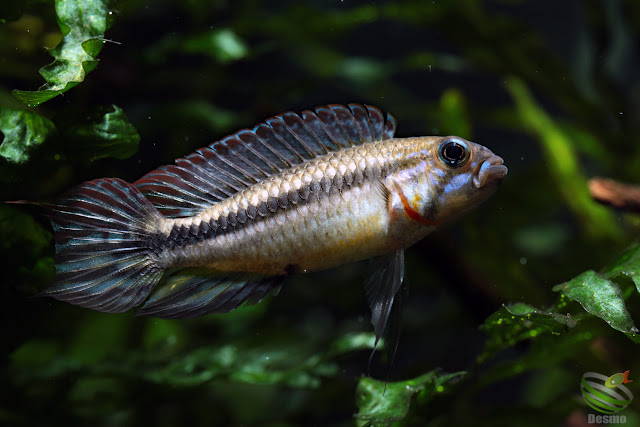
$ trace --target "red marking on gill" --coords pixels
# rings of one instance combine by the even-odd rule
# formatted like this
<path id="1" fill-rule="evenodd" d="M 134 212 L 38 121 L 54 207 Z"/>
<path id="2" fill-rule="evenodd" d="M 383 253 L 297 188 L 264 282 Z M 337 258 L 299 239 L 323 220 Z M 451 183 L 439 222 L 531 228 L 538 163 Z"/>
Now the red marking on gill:
<path id="1" fill-rule="evenodd" d="M 404 210 L 411 219 L 426 225 L 431 225 L 429 226 L 437 225 L 437 221 L 433 221 L 423 217 L 423 216 L 410 205 L 406 197 L 402 191 L 397 191 L 400 197 L 403 205 Z"/>

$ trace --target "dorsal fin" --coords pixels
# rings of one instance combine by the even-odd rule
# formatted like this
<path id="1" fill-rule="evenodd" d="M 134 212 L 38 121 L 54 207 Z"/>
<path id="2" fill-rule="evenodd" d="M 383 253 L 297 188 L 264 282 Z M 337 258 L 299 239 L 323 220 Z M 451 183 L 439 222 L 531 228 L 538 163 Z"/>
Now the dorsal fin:
<path id="1" fill-rule="evenodd" d="M 242 130 L 176 161 L 176 165 L 163 166 L 145 175 L 133 184 L 166 216 L 173 217 L 191 216 L 265 178 L 324 154 L 360 144 L 393 138 L 397 121 L 389 114 L 385 120 L 383 113 L 375 107 L 367 105 L 349 104 L 348 108 L 342 105 L 330 105 L 317 108 L 313 111 L 303 111 L 300 115 L 290 112 L 271 118 L 250 130 Z"/>

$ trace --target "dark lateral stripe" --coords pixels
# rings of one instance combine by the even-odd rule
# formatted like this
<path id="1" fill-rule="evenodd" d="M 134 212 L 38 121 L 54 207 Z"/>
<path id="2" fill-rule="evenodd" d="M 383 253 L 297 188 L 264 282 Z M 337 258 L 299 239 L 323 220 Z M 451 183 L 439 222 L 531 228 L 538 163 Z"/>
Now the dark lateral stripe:
<path id="1" fill-rule="evenodd" d="M 333 191 L 342 191 L 345 186 L 349 188 L 359 186 L 366 181 L 376 179 L 389 173 L 387 168 L 367 167 L 364 171 L 357 169 L 354 173 L 348 172 L 343 175 L 336 175 L 333 180 L 325 177 L 320 182 L 314 181 L 296 190 L 292 190 L 277 197 L 269 197 L 267 201 L 261 203 L 256 206 L 251 205 L 246 209 L 241 209 L 226 216 L 221 216 L 208 222 L 202 221 L 198 224 L 192 224 L 188 227 L 184 225 L 175 225 L 168 235 L 160 232 L 151 237 L 149 246 L 154 252 L 159 253 L 166 249 L 183 248 L 207 240 L 213 239 L 222 235 L 234 232 L 249 224 L 258 222 L 277 214 L 280 210 L 284 211 L 289 205 L 302 206 L 317 200 Z"/>

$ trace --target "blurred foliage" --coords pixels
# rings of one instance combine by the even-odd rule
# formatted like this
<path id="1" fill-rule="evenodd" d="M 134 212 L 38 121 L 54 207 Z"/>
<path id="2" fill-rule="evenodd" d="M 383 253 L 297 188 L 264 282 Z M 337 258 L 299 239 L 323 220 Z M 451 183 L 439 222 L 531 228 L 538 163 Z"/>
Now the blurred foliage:
<path id="1" fill-rule="evenodd" d="M 579 385 L 583 372 L 593 371 L 608 375 L 629 370 L 633 380 L 639 371 L 637 323 L 640 316 L 640 218 L 598 205 L 590 199 L 585 181 L 595 174 L 640 184 L 640 49 L 640 3 L 629 0 L 555 2 L 552 15 L 546 2 L 494 0 L 424 1 L 189 1 L 7 0 L 0 2 L 0 178 L 3 200 L 46 200 L 83 181 L 112 175 L 130 180 L 235 131 L 287 110 L 297 111 L 328 103 L 365 102 L 393 113 L 399 121 L 398 136 L 458 134 L 489 147 L 504 158 L 510 172 L 501 189 L 485 205 L 408 250 L 406 280 L 411 287 L 398 354 L 392 365 L 376 352 L 369 364 L 373 341 L 362 284 L 365 264 L 291 278 L 280 295 L 230 313 L 179 322 L 95 313 L 49 299 L 29 298 L 52 282 L 54 242 L 47 220 L 27 206 L 0 205 L 3 319 L 6 328 L 0 384 L 0 422 L 4 425 L 174 425 L 178 424 L 361 425 L 585 425 L 589 409 L 581 399 Z M 629 424 L 640 423 L 640 398 L 623 412 Z"/>
<path id="2" fill-rule="evenodd" d="M 0 145 L 0 154 L 6 161 L 16 163 L 22 163 L 27 161 L 29 156 L 29 152 L 33 147 L 42 143 L 55 128 L 54 124 L 46 118 L 29 111 L 15 110 L 3 108 L 0 111 L 0 130 L 4 135 L 3 141 Z"/>
<path id="3" fill-rule="evenodd" d="M 559 183 L 558 187 L 567 204 L 583 222 L 587 232 L 596 233 L 615 238 L 620 236 L 620 231 L 611 212 L 604 207 L 594 204 L 590 196 L 587 186 L 587 181 L 580 169 L 571 136 L 561 130 L 541 108 L 537 106 L 524 84 L 518 79 L 512 78 L 508 83 L 508 88 L 516 105 L 516 110 L 523 124 L 537 136 L 542 144 L 545 159 L 548 163 L 553 179 Z"/>
<path id="4" fill-rule="evenodd" d="M 76 153 L 91 161 L 106 157 L 125 159 L 136 153 L 140 138 L 136 130 L 129 122 L 122 109 L 114 105 L 110 107 L 103 107 L 96 110 L 82 120 L 75 120 L 64 131 L 65 144 Z"/>
<path id="5" fill-rule="evenodd" d="M 27 163 L 35 148 L 46 141 L 47 148 L 38 153 L 40 158 L 47 158 L 49 163 L 65 159 L 70 155 L 83 159 L 86 164 L 101 158 L 112 157 L 122 159 L 127 158 L 136 153 L 140 139 L 137 131 L 128 120 L 122 109 L 114 105 L 109 107 L 99 106 L 92 111 L 69 118 L 59 115 L 55 123 L 45 117 L 30 111 L 0 108 L 0 131 L 5 135 L 0 148 L 0 182 L 11 182 L 20 181 L 20 164 Z"/>

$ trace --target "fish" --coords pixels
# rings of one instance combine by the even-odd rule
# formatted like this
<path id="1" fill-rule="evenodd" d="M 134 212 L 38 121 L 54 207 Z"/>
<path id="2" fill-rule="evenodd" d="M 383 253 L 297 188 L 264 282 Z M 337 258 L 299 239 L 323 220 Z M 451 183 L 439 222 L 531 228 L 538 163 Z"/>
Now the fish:
<path id="1" fill-rule="evenodd" d="M 627 384 L 634 381 L 628 378 L 630 371 L 631 370 L 627 370 L 627 371 L 620 373 L 615 374 L 606 379 L 605 384 L 606 388 L 615 388 L 623 384 Z"/>
<path id="2" fill-rule="evenodd" d="M 271 293 L 277 293 L 288 275 L 329 269 L 344 264 L 376 257 L 378 267 L 366 284 L 377 346 L 392 313 L 395 299 L 401 298 L 404 274 L 404 250 L 441 226 L 477 206 L 495 192 L 508 173 L 503 159 L 487 148 L 457 136 L 395 137 L 397 119 L 370 105 L 350 104 L 321 106 L 298 114 L 289 111 L 271 118 L 250 129 L 244 129 L 144 175 L 132 184 L 118 178 L 96 179 L 76 186 L 45 207 L 54 230 L 56 274 L 53 285 L 38 294 L 101 312 L 124 312 L 138 306 L 137 315 L 182 319 L 230 311 L 244 304 L 255 304 Z"/>

